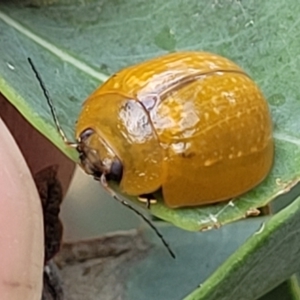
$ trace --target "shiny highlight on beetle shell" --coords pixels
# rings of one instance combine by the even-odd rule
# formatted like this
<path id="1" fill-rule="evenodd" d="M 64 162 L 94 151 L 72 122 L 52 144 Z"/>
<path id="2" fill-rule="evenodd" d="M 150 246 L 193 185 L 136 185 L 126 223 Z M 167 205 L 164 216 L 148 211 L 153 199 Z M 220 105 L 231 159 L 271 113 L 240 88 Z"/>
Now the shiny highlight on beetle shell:
<path id="1" fill-rule="evenodd" d="M 138 195 L 152 193 L 161 188 L 165 203 L 170 207 L 192 206 L 223 201 L 241 195 L 261 182 L 267 175 L 272 165 L 273 157 L 272 123 L 267 103 L 258 87 L 241 68 L 226 58 L 206 52 L 178 52 L 150 60 L 122 70 L 113 76 L 90 96 L 85 102 L 77 123 L 76 134 L 78 139 L 82 132 L 90 128 L 95 132 L 85 142 L 86 146 L 96 151 L 100 162 L 106 159 L 106 151 L 102 151 L 104 140 L 115 156 L 122 164 L 122 177 L 120 183 L 122 190 L 129 195 Z"/>

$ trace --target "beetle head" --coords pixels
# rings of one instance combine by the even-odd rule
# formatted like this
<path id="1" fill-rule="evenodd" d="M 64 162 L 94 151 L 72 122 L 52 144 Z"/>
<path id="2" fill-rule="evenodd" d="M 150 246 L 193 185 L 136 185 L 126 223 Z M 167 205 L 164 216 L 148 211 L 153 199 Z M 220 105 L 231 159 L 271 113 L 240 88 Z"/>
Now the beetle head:
<path id="1" fill-rule="evenodd" d="M 95 179 L 100 179 L 103 173 L 107 180 L 113 180 L 119 182 L 121 181 L 123 168 L 122 163 L 113 150 L 93 129 L 87 128 L 80 133 L 77 143 L 77 150 L 79 154 L 80 163 L 85 172 L 89 174 L 94 176 Z"/>

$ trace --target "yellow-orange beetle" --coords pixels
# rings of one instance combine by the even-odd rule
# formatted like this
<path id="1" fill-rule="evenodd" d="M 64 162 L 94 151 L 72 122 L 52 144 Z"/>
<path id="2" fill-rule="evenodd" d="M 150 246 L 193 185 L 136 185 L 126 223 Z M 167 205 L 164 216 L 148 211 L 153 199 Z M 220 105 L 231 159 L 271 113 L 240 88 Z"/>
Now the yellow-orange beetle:
<path id="1" fill-rule="evenodd" d="M 82 167 L 89 173 L 99 178 L 104 173 L 106 178 L 119 181 L 122 191 L 130 195 L 150 194 L 161 189 L 166 206 L 173 207 L 195 206 L 223 201 L 242 194 L 259 184 L 268 174 L 273 161 L 272 123 L 267 103 L 258 87 L 241 68 L 226 58 L 206 52 L 178 52 L 159 57 L 124 69 L 114 75 L 91 95 L 85 102 L 77 123 L 76 132 Z"/>

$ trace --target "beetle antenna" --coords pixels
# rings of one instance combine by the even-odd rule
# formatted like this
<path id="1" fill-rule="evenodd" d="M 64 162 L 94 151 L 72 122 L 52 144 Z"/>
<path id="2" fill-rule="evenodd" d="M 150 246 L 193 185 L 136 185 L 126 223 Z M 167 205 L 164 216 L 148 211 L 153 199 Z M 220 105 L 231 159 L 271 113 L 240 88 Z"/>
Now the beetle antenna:
<path id="1" fill-rule="evenodd" d="M 65 144 L 72 147 L 77 147 L 77 144 L 68 140 L 65 133 L 61 127 L 59 120 L 58 120 L 54 105 L 52 100 L 47 89 L 46 88 L 44 83 L 34 64 L 31 59 L 32 58 L 28 58 L 28 61 L 39 83 L 45 97 L 50 108 L 51 114 L 52 116 L 58 132 L 59 132 L 60 135 Z"/>
<path id="2" fill-rule="evenodd" d="M 56 112 L 52 101 L 48 91 L 46 88 L 44 83 L 30 57 L 28 61 L 40 85 L 44 95 L 50 108 L 51 113 L 57 129 L 61 137 L 66 145 L 73 147 L 77 147 L 78 145 L 77 143 L 71 142 L 67 138 L 65 133 L 61 127 L 59 120 L 58 120 Z M 172 258 L 176 259 L 175 255 L 161 233 L 158 230 L 152 223 L 149 219 L 148 219 L 140 212 L 124 200 L 118 197 L 116 193 L 111 189 L 109 187 L 106 180 L 105 174 L 103 173 L 100 178 L 100 181 L 103 187 L 110 193 L 113 198 L 136 213 L 138 215 L 153 229 L 156 234 L 160 239 L 168 251 Z"/>
<path id="3" fill-rule="evenodd" d="M 112 197 L 123 205 L 132 210 L 133 211 L 145 221 L 156 234 L 162 242 L 168 251 L 171 256 L 171 257 L 175 259 L 176 257 L 174 253 L 167 242 L 166 241 L 163 236 L 159 231 L 152 223 L 148 218 L 147 218 L 140 212 L 123 199 L 119 198 L 115 192 L 108 186 L 106 179 L 105 174 L 103 173 L 100 178 L 100 180 L 101 184 Z"/>

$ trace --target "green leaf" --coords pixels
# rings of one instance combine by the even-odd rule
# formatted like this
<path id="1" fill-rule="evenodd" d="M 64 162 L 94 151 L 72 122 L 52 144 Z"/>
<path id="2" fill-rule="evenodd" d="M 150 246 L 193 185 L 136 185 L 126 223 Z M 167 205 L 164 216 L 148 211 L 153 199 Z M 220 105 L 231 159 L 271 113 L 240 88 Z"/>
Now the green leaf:
<path id="1" fill-rule="evenodd" d="M 213 275 L 191 294 L 183 300 L 199 300 L 203 299 L 208 300 L 226 300 L 237 299 L 252 300 L 263 296 L 266 292 L 270 291 L 299 270 L 300 270 L 300 262 L 299 258 L 300 252 L 300 237 L 299 233 L 300 223 L 300 196 L 294 202 L 274 216 L 268 221 L 223 264 Z"/>
<path id="2" fill-rule="evenodd" d="M 299 90 L 294 79 L 299 77 L 300 69 L 298 57 L 300 42 L 298 38 L 299 30 L 297 24 L 300 8 L 296 0 L 278 1 L 192 1 L 152 1 L 133 0 L 129 2 L 115 1 L 79 1 L 74 3 L 56 0 L 48 6 L 46 1 L 35 1 L 28 5 L 23 1 L 8 1 L 0 3 L 0 90 L 34 126 L 75 161 L 78 156 L 63 144 L 55 129 L 48 107 L 34 76 L 27 62 L 28 55 L 32 58 L 47 86 L 55 104 L 59 120 L 71 140 L 74 135 L 73 128 L 83 100 L 103 81 L 114 72 L 123 67 L 169 51 L 190 49 L 211 51 L 226 56 L 241 65 L 261 87 L 270 103 L 274 125 L 275 149 L 276 153 L 274 166 L 268 178 L 259 186 L 240 198 L 233 201 L 234 205 L 222 204 L 197 208 L 172 210 L 164 206 L 161 198 L 157 205 L 152 205 L 151 210 L 153 214 L 178 226 L 190 230 L 201 230 L 225 224 L 245 217 L 256 208 L 267 204 L 278 195 L 286 192 L 299 181 L 300 171 L 300 126 L 299 117 L 300 113 Z"/>
<path id="3" fill-rule="evenodd" d="M 293 275 L 291 278 L 286 281 L 282 283 L 274 289 L 259 299 L 260 300 L 299 300 L 300 298 L 300 292 L 299 283 L 298 279 L 296 275 Z"/>
<path id="4" fill-rule="evenodd" d="M 300 237 L 299 233 L 300 223 L 300 197 L 273 217 L 255 218 L 236 222 L 217 230 L 199 233 L 185 233 L 173 227 L 159 227 L 165 238 L 170 244 L 177 256 L 176 260 L 167 259 L 165 249 L 153 235 L 149 236 L 150 241 L 155 245 L 145 260 L 131 269 L 131 273 L 126 276 L 128 291 L 126 299 L 135 300 L 149 299 L 149 295 L 158 300 L 169 299 L 200 300 L 231 300 L 235 299 L 252 300 L 256 299 L 267 300 L 299 299 L 299 291 L 298 280 L 294 275 L 289 282 L 282 283 L 300 270 Z"/>
<path id="5" fill-rule="evenodd" d="M 153 245 L 150 251 L 144 259 L 133 264 L 131 268 L 122 267 L 125 271 L 130 270 L 124 276 L 126 291 L 126 295 L 122 299 L 131 300 L 146 300 L 150 299 L 161 300 L 177 300 L 182 299 L 204 282 L 210 275 L 252 235 L 261 227 L 261 224 L 269 217 L 259 217 L 248 220 L 241 220 L 223 227 L 218 230 L 212 230 L 205 232 L 187 232 L 166 224 L 157 225 L 164 236 L 176 254 L 176 260 L 172 259 L 168 254 L 166 250 L 157 238 L 150 230 L 145 228 L 146 238 Z M 248 288 L 241 285 L 239 287 L 246 290 Z M 231 300 L 238 300 L 244 298 L 231 298 Z M 222 296 L 217 300 L 223 300 Z"/>

